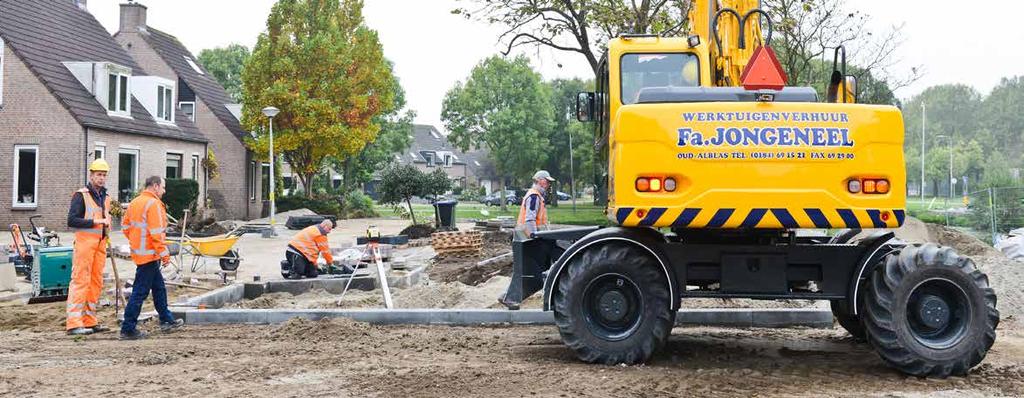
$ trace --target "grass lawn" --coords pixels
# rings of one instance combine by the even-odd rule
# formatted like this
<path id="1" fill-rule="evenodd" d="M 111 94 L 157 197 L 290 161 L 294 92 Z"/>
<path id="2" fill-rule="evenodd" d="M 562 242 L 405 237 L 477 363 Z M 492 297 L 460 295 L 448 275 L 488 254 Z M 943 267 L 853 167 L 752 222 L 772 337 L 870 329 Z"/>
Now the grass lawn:
<path id="1" fill-rule="evenodd" d="M 549 222 L 553 224 L 580 225 L 609 225 L 608 221 L 604 214 L 604 208 L 588 203 L 577 202 L 576 210 L 574 213 L 571 202 L 561 202 L 558 207 L 548 207 L 548 214 Z M 456 211 L 456 220 L 464 221 L 490 219 L 504 216 L 516 218 L 519 213 L 519 206 L 508 206 L 507 210 L 502 212 L 500 207 L 490 207 L 474 202 L 466 202 L 457 204 Z M 413 204 L 413 209 L 418 221 L 432 220 L 434 216 L 433 206 L 426 204 Z M 377 212 L 385 216 L 394 214 L 390 207 L 377 205 Z"/>

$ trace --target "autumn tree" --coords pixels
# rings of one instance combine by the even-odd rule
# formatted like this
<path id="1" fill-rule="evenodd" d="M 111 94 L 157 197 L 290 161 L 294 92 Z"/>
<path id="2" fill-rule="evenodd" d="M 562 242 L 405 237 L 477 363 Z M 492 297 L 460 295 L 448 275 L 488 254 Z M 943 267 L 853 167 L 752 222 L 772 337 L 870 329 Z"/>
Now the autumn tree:
<path id="1" fill-rule="evenodd" d="M 374 118 L 374 122 L 380 126 L 380 131 L 375 139 L 355 155 L 340 160 L 332 158 L 328 161 L 332 167 L 341 174 L 343 179 L 342 187 L 345 192 L 358 189 L 361 184 L 371 181 L 375 173 L 380 171 L 396 160 L 395 155 L 400 156 L 412 145 L 413 123 L 416 113 L 411 110 L 406 110 L 405 91 L 395 78 L 393 106 L 389 112 L 380 114 Z"/>
<path id="2" fill-rule="evenodd" d="M 248 144 L 257 153 L 266 153 L 269 139 L 261 109 L 273 105 L 282 111 L 275 119 L 275 151 L 282 154 L 302 183 L 308 197 L 311 193 L 313 176 L 322 170 L 326 157 L 343 160 L 355 155 L 376 138 L 381 128 L 376 117 L 393 109 L 396 84 L 376 33 L 364 25 L 361 0 L 281 0 L 273 7 L 267 23 L 267 32 L 261 34 L 243 73 L 243 124 L 257 136 Z"/>
<path id="3" fill-rule="evenodd" d="M 541 76 L 531 68 L 527 59 L 521 56 L 509 61 L 497 55 L 484 60 L 475 67 L 466 81 L 457 83 L 445 96 L 442 111 L 442 119 L 450 133 L 448 140 L 465 152 L 473 148 L 486 148 L 497 172 L 504 178 L 523 179 L 545 164 L 550 148 L 549 136 L 553 127 L 552 107 L 548 90 L 541 80 Z"/>
<path id="4" fill-rule="evenodd" d="M 240 101 L 242 97 L 242 83 L 241 78 L 245 63 L 248 59 L 250 55 L 248 48 L 239 44 L 232 44 L 228 46 L 202 50 L 199 54 L 198 60 L 202 65 L 225 89 L 234 101 Z"/>
<path id="5" fill-rule="evenodd" d="M 642 0 L 638 1 L 608 0 L 461 0 L 466 6 L 456 9 L 453 13 L 505 26 L 507 30 L 499 38 L 507 46 L 504 54 L 508 55 L 513 49 L 523 46 L 542 46 L 578 54 L 586 59 L 596 76 L 600 59 L 606 48 L 608 40 L 624 33 L 663 33 L 667 35 L 676 35 L 686 30 L 684 22 L 690 6 L 690 0 Z"/>

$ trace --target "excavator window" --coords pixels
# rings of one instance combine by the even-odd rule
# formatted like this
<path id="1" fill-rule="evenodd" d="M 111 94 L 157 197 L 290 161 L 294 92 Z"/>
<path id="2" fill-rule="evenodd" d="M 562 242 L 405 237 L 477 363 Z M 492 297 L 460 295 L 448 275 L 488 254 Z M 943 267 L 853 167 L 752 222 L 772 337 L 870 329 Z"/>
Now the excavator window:
<path id="1" fill-rule="evenodd" d="M 624 54 L 621 59 L 621 73 L 622 103 L 626 105 L 638 103 L 641 93 L 654 90 L 665 90 L 675 87 L 699 87 L 698 59 L 696 55 L 691 53 L 648 53 L 646 54 Z"/>

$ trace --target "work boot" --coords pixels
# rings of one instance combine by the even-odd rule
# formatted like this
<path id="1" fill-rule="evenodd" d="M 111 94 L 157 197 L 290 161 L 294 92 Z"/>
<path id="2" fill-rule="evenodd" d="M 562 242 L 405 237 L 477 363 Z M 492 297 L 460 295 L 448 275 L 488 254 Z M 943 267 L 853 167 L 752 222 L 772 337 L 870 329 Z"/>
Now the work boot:
<path id="1" fill-rule="evenodd" d="M 142 332 L 138 330 L 134 330 L 126 333 L 123 330 L 120 334 L 120 340 L 138 340 L 143 339 L 147 337 L 146 333 Z"/>
<path id="2" fill-rule="evenodd" d="M 90 335 L 94 333 L 94 329 L 82 327 L 71 329 L 66 331 L 67 335 L 76 336 L 81 336 Z"/>
<path id="3" fill-rule="evenodd" d="M 181 319 L 177 319 L 172 322 L 168 323 L 161 323 L 160 327 L 162 332 L 167 333 L 179 328 L 184 325 L 184 321 Z"/>
<path id="4" fill-rule="evenodd" d="M 92 329 L 94 333 L 102 333 L 110 331 L 110 328 L 97 324 L 90 329 Z"/>

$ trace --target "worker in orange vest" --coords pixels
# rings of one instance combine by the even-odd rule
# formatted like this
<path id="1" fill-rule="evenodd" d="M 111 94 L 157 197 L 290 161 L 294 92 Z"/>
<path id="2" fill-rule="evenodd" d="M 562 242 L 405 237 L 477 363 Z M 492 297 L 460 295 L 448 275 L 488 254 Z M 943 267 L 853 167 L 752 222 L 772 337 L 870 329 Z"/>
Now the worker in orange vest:
<path id="1" fill-rule="evenodd" d="M 547 229 L 548 225 L 547 212 L 544 199 L 551 182 L 557 181 L 545 170 L 541 170 L 533 175 L 534 184 L 528 191 L 524 198 L 521 206 L 516 229 L 520 235 L 519 238 L 530 238 L 536 232 L 541 229 Z"/>
<path id="2" fill-rule="evenodd" d="M 106 260 L 107 234 L 111 219 L 109 214 L 111 201 L 107 194 L 105 183 L 110 167 L 104 159 L 96 159 L 88 167 L 89 174 L 88 181 L 85 187 L 73 193 L 66 223 L 74 232 L 73 263 L 66 310 L 66 330 L 69 335 L 86 335 L 110 330 L 98 323 L 96 312 L 102 289 L 103 277 L 103 270 Z"/>
<path id="3" fill-rule="evenodd" d="M 318 275 L 317 260 L 322 255 L 329 266 L 334 261 L 328 243 L 327 235 L 334 229 L 334 221 L 325 218 L 320 224 L 307 227 L 301 231 L 290 241 L 286 250 L 286 261 L 291 270 L 282 270 L 282 274 L 288 279 L 300 279 L 304 276 L 315 279 Z"/>
<path id="4" fill-rule="evenodd" d="M 165 191 L 165 180 L 157 175 L 146 179 L 144 191 L 130 203 L 122 223 L 123 231 L 130 243 L 132 260 L 137 266 L 131 295 L 125 308 L 120 337 L 127 340 L 145 338 L 145 333 L 140 332 L 136 327 L 138 317 L 143 303 L 152 290 L 154 306 L 159 316 L 161 331 L 168 332 L 181 326 L 183 321 L 174 319 L 168 308 L 166 287 L 160 268 L 170 263 L 170 254 L 166 242 L 167 215 L 165 206 L 161 199 Z"/>

